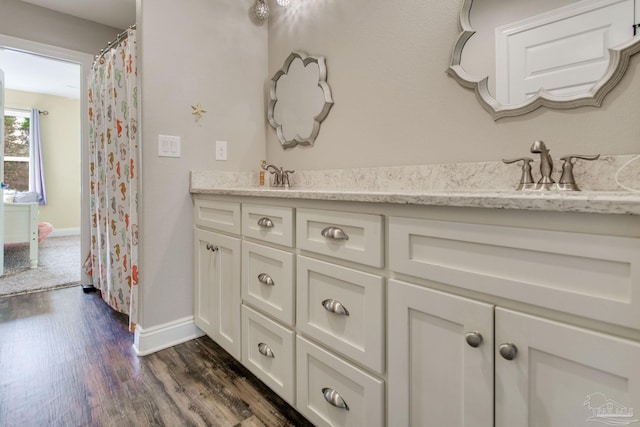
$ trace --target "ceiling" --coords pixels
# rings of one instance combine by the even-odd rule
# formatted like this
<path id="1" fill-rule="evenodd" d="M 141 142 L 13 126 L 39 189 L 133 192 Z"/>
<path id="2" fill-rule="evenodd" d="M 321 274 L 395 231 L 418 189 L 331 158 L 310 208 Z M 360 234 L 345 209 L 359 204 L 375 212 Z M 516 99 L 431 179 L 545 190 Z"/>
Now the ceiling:
<path id="1" fill-rule="evenodd" d="M 33 54 L 7 49 L 0 49 L 0 63 L 5 75 L 5 85 L 7 89 L 11 89 L 58 96 L 75 99 L 80 99 L 80 65 L 74 63 L 56 60 Z"/>
<path id="2" fill-rule="evenodd" d="M 0 61 L 1 67 L 5 74 L 5 85 L 9 89 L 59 96 L 75 99 L 80 99 L 80 65 L 7 49 L 0 49 Z M 136 7 L 136 0 L 22 0 L 28 3 L 119 29 L 124 29 L 135 23 Z"/>
<path id="3" fill-rule="evenodd" d="M 120 29 L 125 29 L 135 23 L 136 9 L 136 0 L 21 0 L 28 3 L 84 19 Z"/>

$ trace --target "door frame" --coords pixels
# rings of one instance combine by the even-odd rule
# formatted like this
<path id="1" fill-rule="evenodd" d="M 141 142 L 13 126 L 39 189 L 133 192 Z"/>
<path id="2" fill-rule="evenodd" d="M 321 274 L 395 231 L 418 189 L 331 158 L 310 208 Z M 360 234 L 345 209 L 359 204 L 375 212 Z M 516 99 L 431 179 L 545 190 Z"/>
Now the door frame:
<path id="1" fill-rule="evenodd" d="M 2 69 L 0 69 L 0 118 L 2 119 L 3 125 L 0 129 L 0 181 L 4 181 L 4 94 L 5 90 L 4 77 L 4 73 Z M 0 193 L 3 199 L 0 203 L 0 247 L 3 251 L 0 257 L 0 277 L 4 275 L 4 222 L 4 189 L 0 189 Z"/>
<path id="2" fill-rule="evenodd" d="M 0 47 L 74 63 L 80 65 L 80 100 L 81 104 L 80 113 L 81 145 L 80 155 L 81 159 L 80 165 L 81 175 L 81 225 L 80 229 L 81 243 L 81 264 L 90 247 L 89 198 L 89 176 L 85 172 L 88 165 L 89 155 L 88 145 L 89 137 L 88 114 L 88 99 L 86 95 L 88 90 L 88 76 L 94 59 L 91 54 L 68 49 L 0 34 Z M 81 266 L 81 284 L 92 284 L 91 278 Z"/>

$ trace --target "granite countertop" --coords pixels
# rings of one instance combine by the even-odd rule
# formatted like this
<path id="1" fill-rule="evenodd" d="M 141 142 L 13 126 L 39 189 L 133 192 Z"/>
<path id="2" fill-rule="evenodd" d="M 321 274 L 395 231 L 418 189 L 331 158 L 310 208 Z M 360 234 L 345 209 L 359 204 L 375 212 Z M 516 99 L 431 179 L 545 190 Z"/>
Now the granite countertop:
<path id="1" fill-rule="evenodd" d="M 640 215 L 640 193 L 622 192 L 561 192 L 471 191 L 435 191 L 389 192 L 312 189 L 266 189 L 255 187 L 236 187 L 202 188 L 192 187 L 190 191 L 195 194 L 230 195 L 236 196 L 318 200 L 345 201 L 440 206 L 530 210 L 579 212 Z"/>
<path id="2" fill-rule="evenodd" d="M 292 188 L 288 189 L 257 187 L 257 172 L 230 172 L 192 171 L 190 178 L 190 193 L 195 194 L 228 195 L 232 196 L 341 201 L 480 208 L 640 215 L 640 192 L 623 190 L 613 178 L 615 173 L 631 156 L 606 157 L 588 172 L 577 171 L 576 178 L 584 191 L 515 191 L 512 186 L 519 181 L 519 171 L 498 162 L 353 169 L 310 171 L 297 171 L 293 176 Z M 625 185 L 640 190 L 640 166 L 625 170 L 621 176 Z"/>

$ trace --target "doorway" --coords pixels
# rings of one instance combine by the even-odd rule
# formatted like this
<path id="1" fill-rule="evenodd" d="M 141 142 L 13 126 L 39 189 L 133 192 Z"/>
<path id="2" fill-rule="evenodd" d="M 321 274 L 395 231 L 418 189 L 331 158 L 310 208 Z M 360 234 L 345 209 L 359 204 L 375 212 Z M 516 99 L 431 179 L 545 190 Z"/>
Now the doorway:
<path id="1" fill-rule="evenodd" d="M 77 112 L 77 124 L 80 130 L 80 146 L 75 155 L 80 158 L 79 174 L 79 188 L 74 188 L 76 198 L 80 199 L 79 217 L 80 223 L 79 229 L 80 235 L 80 257 L 87 253 L 89 249 L 89 220 L 88 177 L 84 172 L 88 157 L 88 147 L 87 100 L 85 95 L 87 91 L 87 76 L 93 60 L 91 55 L 58 47 L 12 37 L 0 35 L 0 49 L 5 49 L 14 52 L 33 56 L 35 58 L 51 60 L 80 68 L 77 84 L 80 94 L 79 102 L 80 106 Z M 81 268 L 80 275 L 80 284 L 91 284 L 91 279 Z M 63 230 L 63 234 L 73 234 L 73 230 Z M 47 119 L 55 120 L 55 117 L 48 117 Z M 53 71 L 45 69 L 44 72 Z M 79 266 L 83 262 L 80 259 Z"/>
<path id="2" fill-rule="evenodd" d="M 544 13 L 498 27 L 495 32 L 496 44 L 496 99 L 505 105 L 520 104 L 536 94 L 542 88 L 548 93 L 559 96 L 573 96 L 586 93 L 603 77 L 609 65 L 609 48 L 619 46 L 631 39 L 637 0 L 587 0 L 576 2 Z"/>

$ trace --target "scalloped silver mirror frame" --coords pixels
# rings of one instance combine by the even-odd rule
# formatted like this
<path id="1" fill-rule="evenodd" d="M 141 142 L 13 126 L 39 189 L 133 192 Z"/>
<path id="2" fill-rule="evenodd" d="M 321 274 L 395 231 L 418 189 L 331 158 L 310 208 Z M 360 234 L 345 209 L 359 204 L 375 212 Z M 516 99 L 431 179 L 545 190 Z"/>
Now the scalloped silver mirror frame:
<path id="1" fill-rule="evenodd" d="M 461 66 L 462 51 L 466 43 L 475 32 L 470 23 L 470 13 L 473 0 L 464 0 L 459 16 L 459 27 L 460 33 L 452 50 L 450 64 L 447 73 L 463 86 L 474 90 L 477 98 L 483 108 L 491 114 L 494 120 L 523 115 L 533 111 L 543 106 L 552 109 L 570 109 L 585 106 L 601 106 L 606 95 L 619 83 L 627 69 L 632 56 L 640 51 L 640 36 L 637 36 L 626 43 L 615 48 L 609 48 L 610 58 L 609 64 L 602 78 L 587 93 L 570 97 L 564 96 L 556 96 L 541 89 L 537 94 L 520 104 L 505 106 L 495 99 L 488 90 L 488 76 L 480 77 L 469 74 Z"/>
<path id="2" fill-rule="evenodd" d="M 321 122 L 326 118 L 334 102 L 332 96 L 331 90 L 327 82 L 327 70 L 324 56 L 310 56 L 301 51 L 295 51 L 290 54 L 285 61 L 282 68 L 277 72 L 271 80 L 269 93 L 270 99 L 267 116 L 270 124 L 276 131 L 277 136 L 283 148 L 292 148 L 299 144 L 306 146 L 313 146 L 319 132 Z M 276 122 L 274 115 L 275 107 L 278 101 L 276 94 L 277 84 L 280 78 L 288 73 L 290 65 L 296 59 L 300 59 L 305 67 L 311 63 L 317 63 L 319 70 L 318 86 L 322 89 L 324 100 L 323 108 L 314 118 L 314 123 L 310 135 L 305 138 L 297 134 L 293 139 L 289 140 L 285 138 L 282 128 L 282 124 Z"/>

